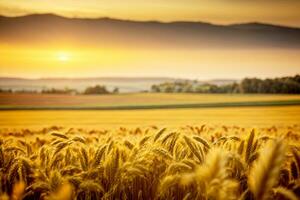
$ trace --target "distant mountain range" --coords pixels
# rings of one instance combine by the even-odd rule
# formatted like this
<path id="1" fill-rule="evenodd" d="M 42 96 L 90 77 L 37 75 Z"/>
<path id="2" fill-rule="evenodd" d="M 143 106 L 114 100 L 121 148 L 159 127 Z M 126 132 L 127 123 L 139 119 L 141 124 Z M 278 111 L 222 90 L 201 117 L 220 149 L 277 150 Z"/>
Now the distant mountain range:
<path id="1" fill-rule="evenodd" d="M 139 92 L 147 90 L 154 84 L 158 84 L 166 82 L 184 81 L 188 79 L 180 79 L 161 77 L 137 77 L 139 78 L 131 77 L 111 77 L 89 78 L 50 78 L 32 79 L 20 78 L 0 77 L 0 89 L 25 90 L 33 90 L 40 91 L 43 89 L 49 89 L 51 88 L 62 89 L 66 88 L 75 89 L 79 91 L 83 91 L 86 87 L 98 85 L 105 85 L 108 89 L 112 90 L 117 86 L 121 92 Z M 209 83 L 219 85 L 227 84 L 232 83 L 238 80 L 232 80 L 226 79 L 222 80 L 217 78 L 216 80 L 202 81 L 204 83 Z"/>
<path id="2" fill-rule="evenodd" d="M 295 28 L 259 23 L 251 23 L 227 25 L 216 25 L 208 23 L 182 21 L 166 23 L 155 21 L 135 21 L 106 18 L 90 19 L 67 18 L 50 14 L 37 14 L 19 17 L 8 17 L 0 16 L 0 43 L 21 43 L 33 45 L 36 44 L 41 45 L 45 44 L 50 45 L 60 45 L 63 41 L 63 44 L 78 46 L 94 46 L 103 48 L 107 47 L 146 48 L 200 48 L 300 48 L 300 28 Z"/>

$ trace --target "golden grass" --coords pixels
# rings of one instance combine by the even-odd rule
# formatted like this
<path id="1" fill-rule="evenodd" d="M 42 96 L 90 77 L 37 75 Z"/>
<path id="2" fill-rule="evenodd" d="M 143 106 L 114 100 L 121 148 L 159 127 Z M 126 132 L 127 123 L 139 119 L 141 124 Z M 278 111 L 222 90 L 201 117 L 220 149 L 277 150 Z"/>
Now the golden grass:
<path id="1" fill-rule="evenodd" d="M 174 128 L 160 128 L 156 126 L 138 127 L 133 128 L 121 127 L 114 129 L 101 128 L 97 129 L 65 128 L 55 126 L 38 130 L 23 129 L 15 130 L 9 130 L 1 129 L 0 150 L 0 199 L 29 199 L 62 200 L 77 199 L 81 200 L 104 199 L 162 200 L 167 199 L 225 200 L 230 199 L 274 200 L 287 199 L 295 200 L 300 198 L 300 125 L 262 127 L 255 129 L 247 127 L 223 125 L 219 126 L 199 125 L 197 126 L 185 126 Z"/>

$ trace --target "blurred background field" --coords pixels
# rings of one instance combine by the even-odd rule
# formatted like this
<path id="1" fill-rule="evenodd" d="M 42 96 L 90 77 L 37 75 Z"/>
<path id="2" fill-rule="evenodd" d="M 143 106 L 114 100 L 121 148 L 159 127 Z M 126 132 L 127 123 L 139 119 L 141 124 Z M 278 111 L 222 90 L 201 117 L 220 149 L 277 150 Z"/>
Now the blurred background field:
<path id="1" fill-rule="evenodd" d="M 38 128 L 50 126 L 79 127 L 102 128 L 126 127 L 149 126 L 178 127 L 188 125 L 199 125 L 203 124 L 222 125 L 257 126 L 264 127 L 276 125 L 291 125 L 300 123 L 300 95 L 272 95 L 250 94 L 191 94 L 140 93 L 136 94 L 94 95 L 81 95 L 27 94 L 1 94 L 0 103 L 0 109 L 9 109 L 0 111 L 0 128 Z M 170 106 L 174 106 L 169 109 L 155 109 L 155 106 Z M 113 108 L 121 106 L 125 110 L 113 110 Z M 51 110 L 31 110 L 35 108 L 43 108 Z M 254 106 L 258 103 L 264 103 L 260 106 Z M 92 110 L 92 108 L 97 108 L 101 110 Z M 54 108 L 62 108 L 62 110 L 57 110 Z M 197 106 L 204 106 L 198 109 Z M 91 108 L 91 110 L 81 110 Z M 17 107 L 21 110 L 15 110 Z"/>
<path id="2" fill-rule="evenodd" d="M 273 94 L 199 94 L 177 93 L 138 93 L 118 94 L 110 95 L 112 94 L 100 95 L 81 95 L 59 94 L 30 94 L 26 93 L 22 94 L 12 94 L 0 93 L 0 108 L 34 108 L 38 107 L 47 108 L 63 107 L 74 108 L 89 108 L 87 107 L 99 108 L 116 107 L 121 106 L 124 108 L 130 108 L 133 106 L 146 106 L 147 108 L 151 108 L 151 106 L 166 105 L 185 105 L 188 107 L 198 107 L 195 105 L 207 105 L 210 107 L 226 105 L 229 103 L 233 106 L 241 103 L 247 105 L 253 105 L 258 102 L 263 102 L 267 105 L 275 102 L 281 104 L 287 104 L 300 105 L 300 95 L 282 94 L 277 95 Z"/>
<path id="3" fill-rule="evenodd" d="M 235 125 L 247 127 L 261 127 L 282 126 L 300 124 L 300 106 L 273 106 L 268 107 L 257 107 L 211 108 L 189 109 L 159 109 L 145 110 L 101 111 L 85 110 L 77 111 L 67 110 L 57 111 L 53 110 L 45 111 L 0 111 L 0 128 L 20 129 L 21 128 L 37 128 L 37 129 L 53 125 L 67 127 L 94 128 L 98 129 L 107 128 L 117 128 L 121 126 L 128 127 L 143 127 L 155 125 L 155 126 L 168 127 L 177 127 L 189 125 L 200 125 L 204 124 L 219 125 Z"/>

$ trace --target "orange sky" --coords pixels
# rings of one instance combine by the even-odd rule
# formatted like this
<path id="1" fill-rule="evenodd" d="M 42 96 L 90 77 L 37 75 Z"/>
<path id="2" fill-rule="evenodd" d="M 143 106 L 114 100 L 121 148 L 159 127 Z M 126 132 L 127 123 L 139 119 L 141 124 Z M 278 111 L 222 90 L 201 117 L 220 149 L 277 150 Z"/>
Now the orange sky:
<path id="1" fill-rule="evenodd" d="M 24 46 L 13 44 L 5 44 L 0 44 L 0 76 L 29 77 L 62 77 L 117 76 L 163 76 L 183 78 L 192 78 L 205 79 L 220 78 L 269 77 L 292 75 L 300 72 L 300 50 L 287 50 L 273 49 L 248 50 L 244 49 L 236 50 L 217 49 L 207 50 L 185 50 L 173 49 L 167 51 L 158 49 L 154 50 L 103 49 L 81 48 L 77 47 L 67 48 L 62 46 L 50 47 Z M 160 20 L 164 21 L 183 20 L 205 21 L 223 24 L 256 21 L 287 25 L 300 27 L 300 0 L 210 0 L 155 0 L 151 1 L 131 0 L 124 1 L 110 0 L 75 0 L 0 0 L 0 14 L 12 16 L 34 13 L 54 13 L 67 16 L 88 17 L 101 17 L 106 16 L 125 19 L 146 20 Z"/>
<path id="2" fill-rule="evenodd" d="M 102 49 L 48 49 L 10 48 L 0 48 L 0 76 L 28 77 L 32 78 L 47 77 L 91 77 L 120 76 L 147 77 L 156 76 L 199 79 L 230 78 L 257 77 L 271 77 L 293 75 L 300 72 L 300 50 L 274 50 L 268 49 L 254 50 L 220 50 L 216 49 L 206 50 L 149 50 Z"/>

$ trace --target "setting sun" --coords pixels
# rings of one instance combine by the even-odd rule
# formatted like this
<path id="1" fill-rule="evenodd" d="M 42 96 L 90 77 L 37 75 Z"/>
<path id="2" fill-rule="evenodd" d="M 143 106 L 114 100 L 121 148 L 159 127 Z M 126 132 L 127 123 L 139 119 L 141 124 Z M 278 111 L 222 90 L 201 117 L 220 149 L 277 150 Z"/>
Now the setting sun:
<path id="1" fill-rule="evenodd" d="M 59 52 L 57 57 L 58 59 L 59 60 L 65 62 L 70 60 L 70 54 L 67 52 Z"/>

